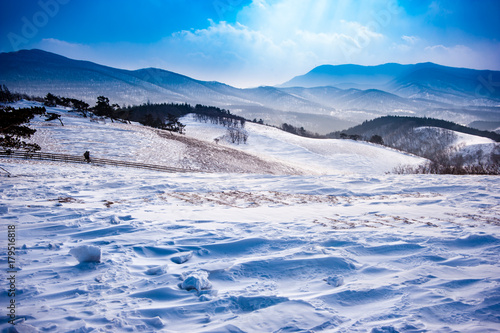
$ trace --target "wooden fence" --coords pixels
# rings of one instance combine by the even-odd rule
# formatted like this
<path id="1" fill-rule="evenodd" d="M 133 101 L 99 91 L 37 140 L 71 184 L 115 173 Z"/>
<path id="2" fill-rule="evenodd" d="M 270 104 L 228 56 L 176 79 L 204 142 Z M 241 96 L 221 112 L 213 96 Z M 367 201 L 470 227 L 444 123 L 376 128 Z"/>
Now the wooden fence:
<path id="1" fill-rule="evenodd" d="M 83 156 L 77 156 L 66 154 L 38 152 L 30 152 L 11 150 L 0 150 L 0 157 L 8 158 L 31 159 L 74 163 L 100 165 L 109 165 L 114 166 L 136 168 L 173 173 L 186 172 L 203 172 L 200 170 L 189 169 L 183 168 L 178 168 L 159 165 L 148 164 L 115 160 L 100 158 L 91 158 L 88 163 Z"/>

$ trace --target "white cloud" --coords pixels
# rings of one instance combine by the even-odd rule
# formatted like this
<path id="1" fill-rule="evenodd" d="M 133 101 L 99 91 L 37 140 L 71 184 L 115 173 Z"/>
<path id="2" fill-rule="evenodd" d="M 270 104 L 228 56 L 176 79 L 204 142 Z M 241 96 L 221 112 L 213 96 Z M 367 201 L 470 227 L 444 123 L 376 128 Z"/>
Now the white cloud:
<path id="1" fill-rule="evenodd" d="M 303 74 L 318 65 L 352 63 L 366 65 L 374 65 L 389 62 L 410 63 L 430 61 L 453 66 L 480 67 L 479 62 L 483 62 L 483 67 L 498 68 L 500 64 L 491 51 L 485 52 L 480 50 L 499 50 L 498 46 L 487 43 L 476 47 L 469 45 L 445 45 L 445 41 L 439 40 L 430 46 L 426 35 L 415 36 L 419 22 L 412 21 L 397 5 L 395 0 L 371 0 L 370 4 L 341 0 L 255 0 L 240 10 L 234 23 L 210 21 L 205 29 L 179 31 L 156 43 L 144 45 L 122 43 L 89 46 L 68 43 L 52 39 L 43 40 L 40 44 L 44 49 L 79 59 L 83 58 L 112 66 L 124 68 L 159 67 L 203 80 L 216 80 L 242 87 L 281 83 L 297 75 Z"/>
<path id="2" fill-rule="evenodd" d="M 408 36 L 404 35 L 400 38 L 402 39 L 408 44 L 413 45 L 419 42 L 420 40 L 420 38 L 416 36 Z"/>
<path id="3" fill-rule="evenodd" d="M 190 61 L 183 66 L 183 70 L 192 71 L 194 66 L 203 77 L 225 76 L 226 82 L 243 86 L 261 84 L 277 84 L 289 79 L 294 75 L 300 74 L 311 69 L 315 66 L 327 63 L 342 63 L 351 62 L 369 49 L 375 47 L 385 39 L 383 35 L 358 22 L 340 20 L 336 26 L 329 31 L 303 29 L 297 24 L 278 31 L 274 29 L 274 25 L 261 24 L 256 28 L 240 23 L 230 24 L 226 22 L 215 23 L 211 21 L 209 28 L 192 31 L 182 31 L 174 34 L 163 41 L 165 48 L 186 54 L 185 60 Z M 261 1 L 252 5 L 262 7 L 266 12 L 274 8 Z M 234 78 L 234 72 L 238 77 Z"/>

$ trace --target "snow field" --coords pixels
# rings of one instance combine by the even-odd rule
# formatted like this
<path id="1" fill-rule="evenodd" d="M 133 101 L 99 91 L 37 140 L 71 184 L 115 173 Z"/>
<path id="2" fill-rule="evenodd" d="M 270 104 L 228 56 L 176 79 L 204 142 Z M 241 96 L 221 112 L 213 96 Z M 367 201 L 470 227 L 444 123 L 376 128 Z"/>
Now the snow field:
<path id="1" fill-rule="evenodd" d="M 241 174 L 170 174 L 122 168 L 98 168 L 86 165 L 25 164 L 3 159 L 0 165 L 13 173 L 12 177 L 2 177 L 0 188 L 2 200 L 2 224 L 17 224 L 20 262 L 18 303 L 19 328 L 53 332 L 127 331 L 204 332 L 282 332 L 286 331 L 347 332 L 424 332 L 429 331 L 498 332 L 500 296 L 499 183 L 497 177 L 401 176 L 391 175 L 271 176 Z M 100 262 L 80 262 L 70 253 L 85 246 L 100 248 Z"/>

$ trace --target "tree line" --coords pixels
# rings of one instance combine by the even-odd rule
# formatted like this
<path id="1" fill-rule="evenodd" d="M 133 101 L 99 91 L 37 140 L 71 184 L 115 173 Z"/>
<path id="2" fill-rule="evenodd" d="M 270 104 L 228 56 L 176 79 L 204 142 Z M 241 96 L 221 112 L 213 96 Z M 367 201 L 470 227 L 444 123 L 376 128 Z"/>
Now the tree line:
<path id="1" fill-rule="evenodd" d="M 58 96 L 51 93 L 42 98 L 12 92 L 4 85 L 0 85 L 0 103 L 12 103 L 23 99 L 41 102 L 48 107 L 64 106 L 72 109 L 71 111 L 79 112 L 84 118 L 89 116 L 93 119 L 109 119 L 113 121 L 127 122 L 136 121 L 144 125 L 183 134 L 185 125 L 180 122 L 178 118 L 192 113 L 198 121 L 209 122 L 228 127 L 228 136 L 233 143 L 246 142 L 248 136 L 243 128 L 247 119 L 232 114 L 229 110 L 198 104 L 193 107 L 186 103 L 179 104 L 171 103 L 152 104 L 148 102 L 142 105 L 135 106 L 121 107 L 117 104 L 112 104 L 108 97 L 98 95 L 95 106 L 91 107 L 88 103 L 78 99 Z M 20 108 L 16 110 L 8 106 L 0 106 L 0 147 L 35 151 L 41 149 L 39 145 L 32 143 L 28 143 L 24 140 L 28 139 L 37 131 L 28 127 L 30 121 L 37 115 L 46 115 L 46 121 L 58 120 L 64 127 L 60 114 L 46 111 L 45 107 Z"/>
<path id="2" fill-rule="evenodd" d="M 388 132 L 392 132 L 401 128 L 434 127 L 446 129 L 467 134 L 489 138 L 497 142 L 500 142 L 500 134 L 493 132 L 481 130 L 457 124 L 453 122 L 439 119 L 424 117 L 396 116 L 384 116 L 372 120 L 368 120 L 359 125 L 350 128 L 346 130 L 333 132 L 326 135 L 329 138 L 340 138 L 353 135 L 357 135 L 364 140 L 368 141 L 371 136 L 376 135 L 383 137 Z"/>

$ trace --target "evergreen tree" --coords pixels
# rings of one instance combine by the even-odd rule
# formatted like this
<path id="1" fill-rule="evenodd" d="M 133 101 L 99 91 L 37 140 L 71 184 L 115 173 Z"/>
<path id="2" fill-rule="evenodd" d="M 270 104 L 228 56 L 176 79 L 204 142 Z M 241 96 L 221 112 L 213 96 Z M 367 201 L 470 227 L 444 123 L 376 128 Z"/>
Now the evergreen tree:
<path id="1" fill-rule="evenodd" d="M 4 108 L 0 108 L 0 146 L 5 148 L 24 149 L 30 151 L 40 150 L 42 148 L 37 144 L 31 144 L 21 140 L 26 139 L 32 136 L 37 131 L 25 125 L 36 115 L 41 115 L 45 114 L 46 110 L 44 107 L 21 108 L 16 110 L 11 107 Z"/>
<path id="2" fill-rule="evenodd" d="M 55 113 L 49 112 L 46 114 L 46 118 L 45 121 L 59 120 L 62 126 L 64 126 L 64 125 L 61 119 L 61 115 Z"/>
<path id="3" fill-rule="evenodd" d="M 112 117 L 113 117 L 114 111 L 113 107 L 109 104 L 110 102 L 108 98 L 103 96 L 98 96 L 96 105 L 94 108 L 94 112 L 97 116 Z"/>
<path id="4" fill-rule="evenodd" d="M 7 102 L 5 103 L 14 102 L 15 100 L 15 99 L 11 92 L 9 90 L 5 85 L 0 85 L 0 102 Z"/>
<path id="5" fill-rule="evenodd" d="M 177 132 L 181 134 L 185 133 L 184 132 L 185 125 L 180 122 L 176 116 L 169 114 L 167 116 L 167 122 L 164 127 L 164 129 L 169 130 L 167 131 Z"/>
<path id="6" fill-rule="evenodd" d="M 384 144 L 383 139 L 380 135 L 374 135 L 370 138 L 369 142 L 377 144 L 382 145 Z"/>
<path id="7" fill-rule="evenodd" d="M 50 93 L 49 93 L 45 96 L 44 101 L 44 105 L 50 107 L 52 107 L 57 106 L 57 105 L 60 100 L 58 97 Z"/>

